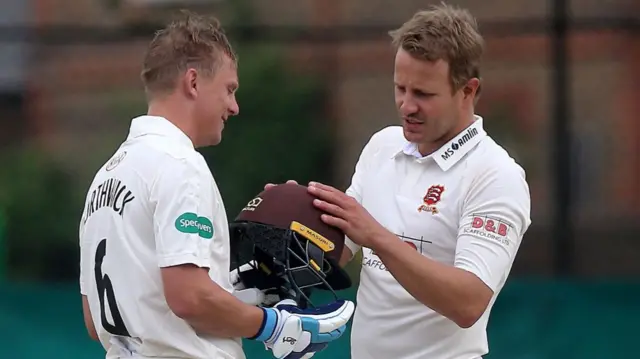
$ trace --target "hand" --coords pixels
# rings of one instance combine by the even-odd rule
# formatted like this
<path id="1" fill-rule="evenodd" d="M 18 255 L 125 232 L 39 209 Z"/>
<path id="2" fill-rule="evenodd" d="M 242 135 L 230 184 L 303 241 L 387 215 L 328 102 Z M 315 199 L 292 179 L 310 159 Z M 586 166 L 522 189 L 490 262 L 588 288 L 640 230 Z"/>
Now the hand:
<path id="1" fill-rule="evenodd" d="M 272 183 L 267 183 L 264 188 L 264 190 L 266 190 L 275 186 L 277 185 Z M 287 180 L 286 183 L 289 184 L 298 184 L 297 181 L 293 180 Z"/>
<path id="2" fill-rule="evenodd" d="M 247 288 L 246 284 L 242 281 L 240 273 L 245 273 L 258 270 L 256 268 L 256 262 L 252 260 L 252 261 L 243 265 L 238 268 L 231 271 L 229 275 L 230 281 L 234 288 L 234 292 L 232 294 L 238 299 L 247 304 L 256 306 L 269 307 L 284 299 L 280 296 L 276 290 L 264 289 L 260 289 L 253 287 Z"/>
<path id="3" fill-rule="evenodd" d="M 343 192 L 333 187 L 315 182 L 311 182 L 308 187 L 309 192 L 317 198 L 313 201 L 315 206 L 326 213 L 320 217 L 325 223 L 339 228 L 354 242 L 365 247 L 373 249 L 375 240 L 391 233 L 371 216 L 369 212 L 354 199 Z"/>
<path id="4" fill-rule="evenodd" d="M 339 338 L 346 331 L 346 325 L 354 313 L 355 305 L 352 301 L 339 300 L 321 307 L 301 310 L 293 300 L 285 300 L 278 303 L 272 308 L 263 308 L 265 316 L 261 331 L 252 339 L 264 342 L 267 349 L 271 349 L 273 355 L 280 359 L 291 359 L 310 358 L 318 351 L 322 350 L 331 342 Z"/>

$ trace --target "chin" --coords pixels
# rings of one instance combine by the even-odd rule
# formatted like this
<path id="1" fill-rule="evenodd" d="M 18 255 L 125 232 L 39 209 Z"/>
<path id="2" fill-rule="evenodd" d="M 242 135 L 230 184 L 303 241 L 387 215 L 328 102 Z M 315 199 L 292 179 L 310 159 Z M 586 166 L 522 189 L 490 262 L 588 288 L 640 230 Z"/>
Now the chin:
<path id="1" fill-rule="evenodd" d="M 222 139 L 222 137 L 220 136 L 217 137 L 211 140 L 209 146 L 215 146 L 221 143 Z"/>
<path id="2" fill-rule="evenodd" d="M 194 146 L 197 147 L 205 147 L 214 146 L 219 145 L 222 139 L 221 136 L 211 136 L 206 139 L 206 142 L 201 143 L 199 146 Z"/>
<path id="3" fill-rule="evenodd" d="M 414 132 L 410 131 L 405 128 L 403 130 L 403 134 L 406 140 L 410 142 L 417 143 L 419 143 L 424 142 L 425 136 L 421 133 Z"/>

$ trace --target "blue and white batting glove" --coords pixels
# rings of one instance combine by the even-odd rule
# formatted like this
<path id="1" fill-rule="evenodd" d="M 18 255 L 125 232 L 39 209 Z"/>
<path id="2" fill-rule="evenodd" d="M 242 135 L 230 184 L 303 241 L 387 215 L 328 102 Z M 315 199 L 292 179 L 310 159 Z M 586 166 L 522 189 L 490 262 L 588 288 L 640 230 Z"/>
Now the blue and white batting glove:
<path id="1" fill-rule="evenodd" d="M 312 357 L 315 353 L 323 349 L 331 342 L 337 339 L 345 332 L 347 324 L 354 312 L 355 306 L 353 302 L 344 300 L 339 300 L 327 305 L 316 308 L 306 309 L 300 309 L 293 300 L 288 299 L 279 302 L 273 308 L 262 308 L 265 314 L 261 328 L 258 334 L 251 339 L 264 342 L 267 349 L 271 349 L 274 356 L 279 359 L 304 359 Z"/>

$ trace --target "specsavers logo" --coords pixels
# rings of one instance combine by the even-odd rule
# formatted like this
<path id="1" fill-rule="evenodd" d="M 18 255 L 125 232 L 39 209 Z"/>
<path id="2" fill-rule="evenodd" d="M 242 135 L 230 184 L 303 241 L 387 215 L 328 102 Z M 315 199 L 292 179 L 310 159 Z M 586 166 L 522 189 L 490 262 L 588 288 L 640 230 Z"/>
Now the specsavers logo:
<path id="1" fill-rule="evenodd" d="M 177 230 L 183 233 L 196 234 L 203 238 L 208 239 L 212 238 L 214 233 L 214 229 L 211 220 L 205 217 L 198 216 L 197 214 L 190 212 L 186 212 L 181 215 L 177 218 L 175 222 L 175 226 Z"/>

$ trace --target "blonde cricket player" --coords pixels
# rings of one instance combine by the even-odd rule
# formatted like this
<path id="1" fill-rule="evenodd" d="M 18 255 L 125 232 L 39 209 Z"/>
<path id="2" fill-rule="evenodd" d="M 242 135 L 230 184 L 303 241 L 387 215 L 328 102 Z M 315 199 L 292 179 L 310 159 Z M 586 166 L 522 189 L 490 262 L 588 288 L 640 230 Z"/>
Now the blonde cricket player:
<path id="1" fill-rule="evenodd" d="M 142 77 L 148 99 L 148 114 L 132 119 L 128 136 L 114 154 L 97 172 L 88 191 L 80 225 L 80 285 L 85 323 L 91 337 L 103 345 L 107 358 L 202 359 L 245 359 L 241 338 L 262 341 L 276 358 L 310 358 L 315 350 L 340 337 L 353 311 L 353 302 L 341 301 L 309 311 L 298 308 L 295 302 L 281 301 L 272 307 L 262 307 L 255 303 L 246 303 L 237 298 L 230 276 L 230 250 L 228 222 L 222 198 L 207 163 L 195 148 L 219 144 L 226 122 L 240 111 L 235 96 L 238 85 L 236 56 L 217 20 L 188 13 L 156 34 L 145 55 Z"/>

